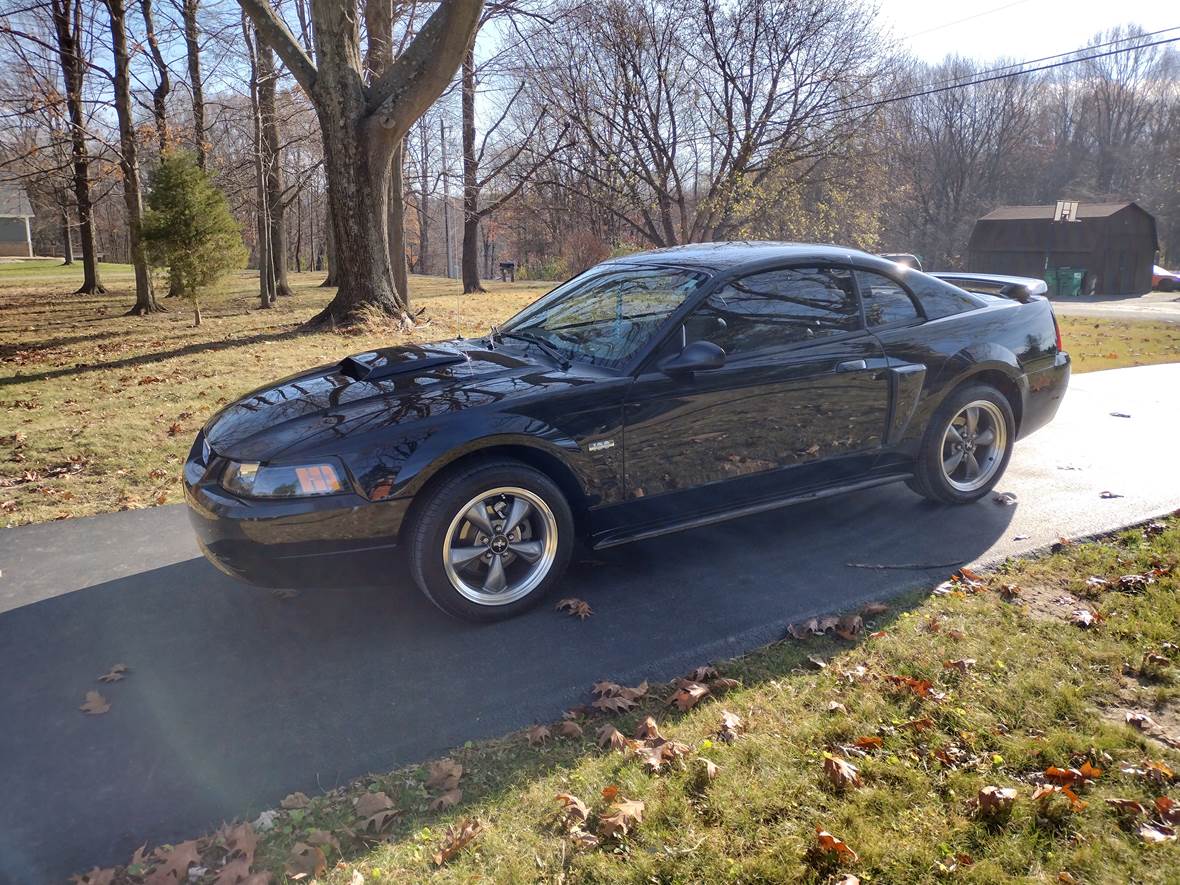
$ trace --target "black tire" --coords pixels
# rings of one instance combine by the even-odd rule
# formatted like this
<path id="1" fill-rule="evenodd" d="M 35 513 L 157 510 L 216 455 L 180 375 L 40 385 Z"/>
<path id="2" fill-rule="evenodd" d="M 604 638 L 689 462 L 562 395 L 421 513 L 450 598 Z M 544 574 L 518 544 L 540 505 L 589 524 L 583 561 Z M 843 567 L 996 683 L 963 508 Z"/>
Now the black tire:
<path id="1" fill-rule="evenodd" d="M 1015 439 L 1015 422 L 1011 405 L 1001 392 L 987 384 L 969 382 L 952 392 L 936 410 L 925 432 L 917 460 L 914 476 L 907 483 L 913 491 L 933 501 L 951 504 L 969 504 L 989 494 L 1002 477 L 1011 456 Z M 982 410 L 990 422 L 998 416 L 1003 424 L 1003 451 L 997 451 L 994 462 L 989 462 L 987 480 L 969 489 L 959 487 L 947 475 L 943 465 L 944 445 L 950 425 L 959 418 L 961 412 L 972 403 L 991 403 L 995 410 L 994 416 L 987 408 Z M 964 478 L 963 485 L 970 485 L 971 481 Z"/>
<path id="2" fill-rule="evenodd" d="M 537 604 L 563 578 L 574 544 L 575 524 L 569 503 L 556 483 L 543 473 L 517 460 L 496 458 L 459 465 L 423 491 L 427 496 L 413 515 L 407 543 L 410 571 L 421 590 L 431 602 L 447 614 L 473 621 L 486 622 L 507 619 Z M 453 532 L 477 532 L 475 524 L 463 517 L 468 504 L 484 493 L 506 488 L 519 490 L 522 495 L 496 495 L 493 500 L 509 505 L 526 494 L 534 499 L 518 533 L 529 532 L 529 540 L 517 541 L 519 545 L 536 544 L 545 550 L 536 562 L 549 565 L 542 575 L 531 572 L 542 568 L 513 553 L 514 547 L 493 555 L 491 539 L 486 539 L 486 554 L 466 565 L 450 569 L 466 587 L 466 593 L 453 581 L 446 564 L 452 549 L 449 539 Z M 470 569 L 481 570 L 494 556 L 509 562 L 501 567 L 500 575 L 522 574 L 516 588 L 528 587 L 527 592 L 506 602 L 476 601 L 471 595 L 482 595 L 487 585 L 475 586 L 477 574 L 469 576 Z M 491 514 L 493 526 L 506 524 L 480 502 L 485 519 Z M 505 591 L 511 597 L 514 586 L 510 581 Z M 475 549 L 476 542 L 458 549 Z M 496 533 L 507 544 L 508 536 Z"/>

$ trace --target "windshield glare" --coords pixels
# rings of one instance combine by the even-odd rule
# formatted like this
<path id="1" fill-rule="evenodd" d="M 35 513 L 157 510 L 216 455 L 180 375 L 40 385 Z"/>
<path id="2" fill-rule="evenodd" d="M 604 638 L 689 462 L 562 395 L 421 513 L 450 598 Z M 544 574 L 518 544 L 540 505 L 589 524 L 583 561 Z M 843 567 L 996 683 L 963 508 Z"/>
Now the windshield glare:
<path id="1" fill-rule="evenodd" d="M 573 360 L 580 360 L 607 367 L 620 367 L 647 343 L 668 318 L 707 278 L 703 273 L 681 269 L 615 265 L 591 270 L 563 284 L 505 324 L 501 331 L 539 336 Z"/>

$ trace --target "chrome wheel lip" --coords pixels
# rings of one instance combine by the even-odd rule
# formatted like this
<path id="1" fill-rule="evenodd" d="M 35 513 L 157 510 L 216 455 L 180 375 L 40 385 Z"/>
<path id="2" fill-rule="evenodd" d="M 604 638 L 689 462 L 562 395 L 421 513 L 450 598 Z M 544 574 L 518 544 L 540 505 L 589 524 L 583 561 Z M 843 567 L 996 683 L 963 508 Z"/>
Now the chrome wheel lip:
<path id="1" fill-rule="evenodd" d="M 548 505 L 539 495 L 526 489 L 512 486 L 502 486 L 481 492 L 457 510 L 447 529 L 441 551 L 444 570 L 454 589 L 467 600 L 481 606 L 499 606 L 511 604 L 529 595 L 547 576 L 556 560 L 558 541 L 557 519 Z M 464 523 L 478 524 L 467 517 L 472 509 L 501 497 L 526 502 L 531 510 L 521 518 L 530 520 L 533 536 L 530 540 L 530 553 L 535 547 L 535 543 L 540 540 L 540 551 L 536 558 L 522 574 L 500 591 L 488 592 L 480 583 L 473 583 L 460 572 L 467 569 L 456 569 L 451 554 L 456 550 L 464 551 L 470 549 L 468 545 L 456 545 Z M 497 559 L 510 552 L 512 548 L 505 549 L 504 533 L 498 531 L 488 539 L 487 552 Z M 502 553 L 493 552 L 493 546 Z M 522 564 L 528 562 L 522 557 Z"/>
<path id="2" fill-rule="evenodd" d="M 944 479 L 954 489 L 961 492 L 974 492 L 986 486 L 995 476 L 1003 462 L 1008 443 L 1007 423 L 999 406 L 988 400 L 975 400 L 961 407 L 951 419 L 944 431 L 939 451 L 940 465 Z M 969 413 L 974 409 L 976 425 L 968 437 L 959 430 L 970 425 Z M 965 455 L 973 458 L 979 469 L 972 475 L 969 467 L 964 467 Z M 990 442 L 982 443 L 977 440 L 986 437 L 990 430 Z M 980 427 L 980 418 L 986 419 L 986 426 Z M 963 475 L 959 480 L 953 477 L 961 471 Z M 953 462 L 953 467 L 948 469 L 948 461 Z"/>

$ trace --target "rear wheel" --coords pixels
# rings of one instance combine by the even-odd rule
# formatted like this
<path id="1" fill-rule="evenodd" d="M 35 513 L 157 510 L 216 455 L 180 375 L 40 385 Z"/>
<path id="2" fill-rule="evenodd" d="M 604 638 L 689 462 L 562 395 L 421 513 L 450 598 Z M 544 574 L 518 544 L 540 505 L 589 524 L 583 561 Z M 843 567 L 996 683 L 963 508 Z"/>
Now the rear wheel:
<path id="1" fill-rule="evenodd" d="M 1000 480 L 1010 458 L 1015 437 L 1015 423 L 1011 407 L 1004 395 L 989 385 L 969 384 L 953 392 L 936 412 L 925 434 L 914 477 L 908 482 L 911 488 L 925 497 L 939 502 L 960 504 L 973 502 L 988 494 Z"/>
<path id="2" fill-rule="evenodd" d="M 522 463 L 502 458 L 459 467 L 434 488 L 413 521 L 408 541 L 411 572 L 425 595 L 444 612 L 470 620 L 487 621 L 505 619 L 537 603 L 560 579 L 569 561 L 575 527 L 571 510 L 560 489 L 548 476 Z"/>

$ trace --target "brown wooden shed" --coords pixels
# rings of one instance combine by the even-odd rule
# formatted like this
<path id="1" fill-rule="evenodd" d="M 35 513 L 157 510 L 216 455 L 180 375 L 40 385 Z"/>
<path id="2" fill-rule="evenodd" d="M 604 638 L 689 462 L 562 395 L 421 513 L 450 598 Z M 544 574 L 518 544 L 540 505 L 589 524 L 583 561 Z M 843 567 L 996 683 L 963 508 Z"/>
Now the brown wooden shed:
<path id="1" fill-rule="evenodd" d="M 970 271 L 1042 278 L 1047 268 L 1068 267 L 1085 269 L 1083 292 L 1087 294 L 1141 294 L 1151 291 L 1152 269 L 1159 247 L 1155 218 L 1134 201 L 1103 203 L 1079 203 L 1076 221 L 1054 221 L 1055 205 L 1000 207 L 977 221 L 969 242 Z"/>

